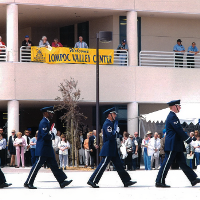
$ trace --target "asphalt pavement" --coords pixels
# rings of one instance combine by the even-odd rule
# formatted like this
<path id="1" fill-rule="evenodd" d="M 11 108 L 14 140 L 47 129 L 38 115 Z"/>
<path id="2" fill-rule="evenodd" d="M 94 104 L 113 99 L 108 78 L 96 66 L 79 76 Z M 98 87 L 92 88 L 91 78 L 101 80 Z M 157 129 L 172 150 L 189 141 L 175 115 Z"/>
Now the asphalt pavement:
<path id="1" fill-rule="evenodd" d="M 158 171 L 158 170 L 145 171 L 144 169 L 128 172 L 133 180 L 138 182 L 135 185 L 127 188 L 124 187 L 116 171 L 105 171 L 99 183 L 100 188 L 93 188 L 86 184 L 93 171 L 82 171 L 66 170 L 65 173 L 67 174 L 68 178 L 74 180 L 71 184 L 65 188 L 61 189 L 50 169 L 45 169 L 41 168 L 33 185 L 39 189 L 31 190 L 23 186 L 31 167 L 15 169 L 17 168 L 4 167 L 2 170 L 6 177 L 8 183 L 12 183 L 11 187 L 0 189 L 1 199 L 26 199 L 31 200 L 52 199 L 57 200 L 61 199 L 80 200 L 90 199 L 99 200 L 105 200 L 109 199 L 114 200 L 130 200 L 134 199 L 157 200 L 173 200 L 196 199 L 200 197 L 200 184 L 193 187 L 191 185 L 187 178 L 181 170 L 170 170 L 167 177 L 166 182 L 172 188 L 155 188 L 155 181 Z M 195 171 L 200 178 L 200 172 L 196 170 Z"/>

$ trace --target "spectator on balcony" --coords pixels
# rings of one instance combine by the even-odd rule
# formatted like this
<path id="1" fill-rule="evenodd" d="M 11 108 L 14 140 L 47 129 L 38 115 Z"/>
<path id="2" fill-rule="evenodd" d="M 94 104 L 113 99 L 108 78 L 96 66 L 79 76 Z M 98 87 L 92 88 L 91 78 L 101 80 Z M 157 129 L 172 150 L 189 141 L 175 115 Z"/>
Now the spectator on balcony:
<path id="1" fill-rule="evenodd" d="M 50 46 L 49 42 L 47 41 L 47 37 L 45 36 L 43 36 L 39 43 L 39 47 L 44 47 L 48 48 L 48 46 Z"/>
<path id="2" fill-rule="evenodd" d="M 187 55 L 187 68 L 194 68 L 195 63 L 194 60 L 194 54 L 195 56 L 198 52 L 199 54 L 199 51 L 197 47 L 196 48 L 196 43 L 194 42 L 192 42 L 192 45 L 188 47 L 188 51 L 189 53 Z"/>
<path id="3" fill-rule="evenodd" d="M 175 55 L 175 67 L 183 67 L 183 52 L 185 52 L 185 48 L 184 47 L 181 43 L 182 42 L 181 39 L 178 39 L 177 42 L 178 43 L 174 46 L 173 51 L 176 52 Z"/>
<path id="4" fill-rule="evenodd" d="M 55 38 L 53 43 L 52 41 L 52 47 L 63 47 L 63 45 L 59 42 L 57 38 Z"/>
<path id="5" fill-rule="evenodd" d="M 25 39 L 26 40 L 22 41 L 22 46 L 24 46 L 26 48 L 31 48 L 32 45 L 33 47 L 33 43 L 29 40 L 29 36 L 27 35 L 26 34 Z"/>
<path id="6" fill-rule="evenodd" d="M 81 36 L 79 36 L 79 41 L 77 42 L 76 43 L 74 47 L 75 48 L 88 48 L 88 47 L 87 43 L 83 41 L 83 37 Z"/>
<path id="7" fill-rule="evenodd" d="M 0 48 L 4 48 L 5 47 L 5 43 L 2 41 L 2 37 L 0 35 Z"/>
<path id="8" fill-rule="evenodd" d="M 128 51 L 128 45 L 126 44 L 126 40 L 124 40 L 126 39 L 122 40 L 122 43 L 118 45 L 117 49 L 120 50 L 124 50 L 122 51 L 117 51 L 117 53 L 119 53 L 120 62 L 122 66 L 126 64 L 127 56 L 126 51 Z"/>
<path id="9" fill-rule="evenodd" d="M 0 35 L 0 49 L 3 48 L 5 48 L 5 44 L 2 40 L 2 37 Z M 0 55 L 5 55 L 5 52 L 4 54 L 5 50 L 0 50 Z M 2 61 L 1 58 L 0 61 Z"/>

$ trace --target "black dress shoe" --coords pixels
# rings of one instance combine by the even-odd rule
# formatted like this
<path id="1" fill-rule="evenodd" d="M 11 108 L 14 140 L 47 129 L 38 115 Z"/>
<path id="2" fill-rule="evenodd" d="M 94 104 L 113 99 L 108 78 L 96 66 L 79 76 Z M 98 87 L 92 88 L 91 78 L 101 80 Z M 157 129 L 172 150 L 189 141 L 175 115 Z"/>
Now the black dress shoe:
<path id="1" fill-rule="evenodd" d="M 171 186 L 164 184 L 166 183 L 160 183 L 156 182 L 155 186 L 157 187 L 168 188 Z"/>
<path id="2" fill-rule="evenodd" d="M 200 183 L 200 179 L 198 178 L 195 179 L 195 180 L 191 182 L 192 186 L 194 186 L 198 183 Z"/>
<path id="3" fill-rule="evenodd" d="M 97 184 L 89 180 L 87 183 L 89 185 L 93 187 L 94 188 L 99 188 L 99 186 L 95 185 Z"/>
<path id="4" fill-rule="evenodd" d="M 24 187 L 28 187 L 28 184 L 26 183 L 24 183 Z"/>
<path id="5" fill-rule="evenodd" d="M 136 181 L 129 181 L 125 183 L 124 182 L 124 187 L 127 187 L 133 185 L 137 183 Z"/>
<path id="6" fill-rule="evenodd" d="M 60 187 L 63 188 L 66 186 L 67 186 L 74 180 L 70 180 L 68 181 L 62 181 L 64 182 L 60 183 Z"/>
<path id="7" fill-rule="evenodd" d="M 36 187 L 31 184 L 27 184 L 27 187 L 30 189 L 37 189 L 37 187 Z M 25 186 L 25 185 L 24 184 L 24 186 Z"/>
<path id="8" fill-rule="evenodd" d="M 8 187 L 12 185 L 11 183 L 2 183 L 1 185 L 0 183 L 0 188 Z"/>

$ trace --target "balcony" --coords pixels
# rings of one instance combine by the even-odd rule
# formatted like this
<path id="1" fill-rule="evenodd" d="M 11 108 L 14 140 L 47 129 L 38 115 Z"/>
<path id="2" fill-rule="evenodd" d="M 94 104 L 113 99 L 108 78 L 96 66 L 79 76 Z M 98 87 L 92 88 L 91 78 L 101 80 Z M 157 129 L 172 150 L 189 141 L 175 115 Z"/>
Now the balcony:
<path id="1" fill-rule="evenodd" d="M 114 50 L 114 60 L 113 65 L 119 65 L 128 66 L 128 51 L 124 50 Z M 31 62 L 31 49 L 30 47 L 22 46 L 20 49 L 20 62 Z"/>
<path id="2" fill-rule="evenodd" d="M 200 68 L 200 53 L 195 55 L 196 56 L 191 55 L 187 52 L 183 53 L 183 55 L 178 55 L 177 52 L 156 51 L 155 51 L 141 51 L 139 55 L 139 66 L 161 67 L 181 67 L 181 66 L 185 68 L 190 67 Z"/>
<path id="3" fill-rule="evenodd" d="M 2 47 L 0 44 L 0 62 L 7 62 L 7 50 L 6 46 L 3 45 Z"/>

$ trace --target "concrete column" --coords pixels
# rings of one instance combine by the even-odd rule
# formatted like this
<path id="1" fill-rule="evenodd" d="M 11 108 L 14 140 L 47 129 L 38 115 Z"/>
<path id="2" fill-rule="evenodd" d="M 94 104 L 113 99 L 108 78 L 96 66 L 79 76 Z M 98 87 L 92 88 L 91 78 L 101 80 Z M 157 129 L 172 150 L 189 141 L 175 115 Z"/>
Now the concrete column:
<path id="1" fill-rule="evenodd" d="M 133 103 L 129 103 L 127 106 L 127 119 L 128 133 L 132 135 L 135 133 L 133 132 L 138 132 L 138 117 L 137 119 L 138 115 L 138 103 L 136 102 L 131 102 Z"/>
<path id="2" fill-rule="evenodd" d="M 8 130 L 7 128 L 8 132 L 8 138 L 11 134 L 11 132 L 14 128 L 16 131 L 16 133 L 19 132 L 19 101 L 15 100 L 10 100 L 12 101 L 8 101 Z"/>
<path id="3" fill-rule="evenodd" d="M 128 13 L 127 11 L 127 39 L 128 49 L 129 61 L 128 65 L 131 66 L 138 66 L 138 44 L 137 27 L 137 12 L 133 11 L 129 11 Z"/>
<path id="4" fill-rule="evenodd" d="M 8 53 L 8 61 L 11 62 L 18 62 L 18 5 L 14 4 L 10 4 L 8 5 L 7 6 L 7 31 L 6 29 L 7 35 L 7 42 L 6 42 Z"/>

